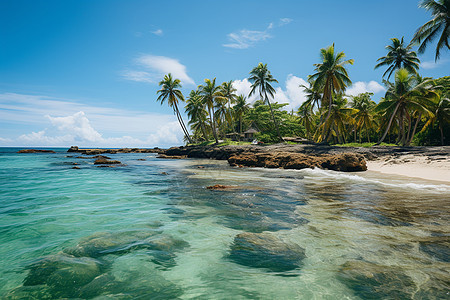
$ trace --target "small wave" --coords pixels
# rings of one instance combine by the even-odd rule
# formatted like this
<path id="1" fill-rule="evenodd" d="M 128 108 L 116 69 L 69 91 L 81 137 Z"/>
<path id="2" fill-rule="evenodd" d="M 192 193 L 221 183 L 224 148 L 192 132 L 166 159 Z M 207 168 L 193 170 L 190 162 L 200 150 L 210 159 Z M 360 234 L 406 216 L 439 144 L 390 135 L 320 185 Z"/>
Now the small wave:
<path id="1" fill-rule="evenodd" d="M 425 184 L 416 183 L 408 182 L 409 183 L 399 182 L 396 180 L 392 179 L 391 182 L 387 182 L 375 179 L 367 178 L 358 175 L 350 174 L 346 174 L 341 172 L 326 170 L 318 169 L 304 169 L 299 171 L 308 176 L 315 177 L 324 177 L 337 180 L 345 181 L 362 182 L 398 188 L 420 190 L 422 191 L 444 193 L 443 192 L 450 193 L 450 186 L 442 184 L 441 185 Z"/>

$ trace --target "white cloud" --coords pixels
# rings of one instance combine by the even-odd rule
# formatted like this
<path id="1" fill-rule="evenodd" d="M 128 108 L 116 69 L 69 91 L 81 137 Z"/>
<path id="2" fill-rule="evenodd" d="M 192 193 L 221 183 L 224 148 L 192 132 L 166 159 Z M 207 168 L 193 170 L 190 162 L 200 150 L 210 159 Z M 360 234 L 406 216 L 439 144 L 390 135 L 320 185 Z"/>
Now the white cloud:
<path id="1" fill-rule="evenodd" d="M 293 20 L 288 18 L 281 18 L 277 24 L 273 22 L 269 23 L 266 29 L 262 31 L 254 30 L 243 29 L 236 32 L 230 33 L 227 36 L 230 43 L 224 44 L 222 45 L 225 47 L 237 49 L 246 49 L 253 46 L 260 41 L 264 41 L 268 39 L 274 37 L 268 32 L 277 27 L 280 27 L 289 24 Z"/>
<path id="2" fill-rule="evenodd" d="M 140 82 L 147 82 L 154 83 L 162 79 L 165 74 L 172 73 L 173 77 L 180 79 L 183 84 L 187 84 L 196 85 L 193 79 L 187 75 L 186 67 L 177 60 L 172 58 L 162 56 L 158 56 L 147 54 L 148 55 L 143 55 L 137 58 L 135 62 L 141 67 L 145 68 L 145 71 L 139 70 L 129 70 L 122 73 L 123 79 L 130 80 Z"/>
<path id="3" fill-rule="evenodd" d="M 310 86 L 305 79 L 289 74 L 287 77 L 285 84 L 285 91 L 280 87 L 276 87 L 275 90 L 276 92 L 274 98 L 270 101 L 275 101 L 279 103 L 286 103 L 290 104 L 283 108 L 286 110 L 296 109 L 306 100 L 306 96 L 303 89 L 300 85 Z M 246 77 L 245 79 L 241 80 L 233 80 L 233 87 L 237 90 L 236 94 L 242 94 L 247 97 L 251 89 L 251 84 Z M 246 102 L 252 103 L 260 98 L 258 93 L 254 93 Z"/>
<path id="4" fill-rule="evenodd" d="M 62 146 L 67 147 L 73 144 L 85 147 L 139 147 L 170 146 L 182 144 L 183 133 L 175 117 L 171 114 L 144 113 L 140 111 L 124 110 L 98 106 L 91 106 L 64 99 L 55 99 L 44 96 L 26 95 L 10 93 L 0 94 L 0 121 L 13 129 L 9 124 L 19 124 L 33 129 L 24 134 L 20 133 L 15 136 L 11 135 L 0 138 L 0 144 L 14 146 Z M 166 136 L 170 137 L 165 140 L 161 138 L 153 142 L 148 136 Z M 161 124 L 173 126 L 169 135 L 167 128 L 163 128 Z"/>
<path id="5" fill-rule="evenodd" d="M 156 145 L 163 144 L 180 144 L 183 137 L 183 134 L 179 122 L 175 121 L 167 124 L 161 125 L 157 127 L 157 132 L 152 134 L 148 136 L 148 141 Z"/>
<path id="6" fill-rule="evenodd" d="M 163 30 L 162 29 L 158 29 L 154 31 L 152 31 L 150 32 L 158 36 L 162 36 L 163 34 Z"/>
<path id="7" fill-rule="evenodd" d="M 95 130 L 91 125 L 89 121 L 84 112 L 81 111 L 71 115 L 64 117 L 52 117 L 48 115 L 46 116 L 51 122 L 53 126 L 57 127 L 58 130 L 63 131 L 80 139 L 85 140 L 91 142 L 98 142 L 102 140 L 102 135 Z"/>
<path id="8" fill-rule="evenodd" d="M 232 33 L 228 34 L 228 38 L 231 43 L 222 45 L 226 47 L 238 49 L 245 49 L 250 47 L 256 44 L 257 42 L 265 40 L 272 37 L 267 31 L 268 30 L 263 31 L 259 31 L 243 29 L 236 33 Z"/>
<path id="9" fill-rule="evenodd" d="M 370 92 L 374 93 L 375 94 L 386 90 L 382 85 L 375 81 L 365 82 L 359 81 L 354 83 L 348 88 L 347 89 L 345 93 L 350 96 L 355 96 L 361 93 Z"/>
<path id="10" fill-rule="evenodd" d="M 435 62 L 436 61 L 424 61 L 420 63 L 420 67 L 424 69 L 434 69 L 446 64 L 449 61 L 445 59 L 442 59 Z"/>

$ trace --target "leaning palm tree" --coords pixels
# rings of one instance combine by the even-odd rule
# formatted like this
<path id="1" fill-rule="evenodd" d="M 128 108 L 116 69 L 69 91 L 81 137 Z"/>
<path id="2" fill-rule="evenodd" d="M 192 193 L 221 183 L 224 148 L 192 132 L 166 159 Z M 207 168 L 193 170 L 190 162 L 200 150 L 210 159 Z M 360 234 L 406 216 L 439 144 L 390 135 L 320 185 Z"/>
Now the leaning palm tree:
<path id="1" fill-rule="evenodd" d="M 388 68 L 382 76 L 383 77 L 388 74 L 387 80 L 395 70 L 403 68 L 407 70 L 411 73 L 417 73 L 419 66 L 420 61 L 417 57 L 416 52 L 412 51 L 413 44 L 411 43 L 405 46 L 404 43 L 404 37 L 402 37 L 401 40 L 394 38 L 391 39 L 392 43 L 385 47 L 388 51 L 387 55 L 378 59 L 377 62 L 380 62 L 375 66 L 375 70 L 376 69 L 383 66 L 388 66 Z"/>
<path id="2" fill-rule="evenodd" d="M 174 112 L 175 113 L 184 133 L 186 138 L 189 143 L 193 143 L 190 137 L 178 108 L 178 101 L 184 101 L 184 97 L 182 93 L 179 89 L 182 87 L 180 79 L 173 79 L 171 73 L 167 74 L 169 75 L 165 75 L 163 80 L 159 82 L 159 86 L 163 87 L 156 93 L 160 94 L 157 99 L 162 104 L 167 100 L 169 106 L 173 108 Z"/>
<path id="3" fill-rule="evenodd" d="M 258 88 L 261 99 L 262 100 L 269 105 L 272 117 L 279 139 L 279 141 L 283 141 L 279 129 L 279 127 L 276 121 L 273 111 L 269 96 L 273 98 L 275 93 L 275 89 L 271 85 L 272 82 L 278 82 L 271 74 L 267 67 L 267 64 L 259 63 L 257 67 L 253 68 L 250 74 L 249 81 L 252 82 L 251 89 L 250 94 L 249 92 L 249 97 L 256 92 Z"/>
<path id="4" fill-rule="evenodd" d="M 202 134 L 205 141 L 208 141 L 208 136 L 206 126 L 207 112 L 201 96 L 199 89 L 196 90 L 192 90 L 189 95 L 186 106 L 185 105 L 185 110 L 189 118 L 190 118 L 189 123 L 192 126 L 200 128 Z"/>
<path id="5" fill-rule="evenodd" d="M 333 94 L 343 93 L 347 87 L 352 83 L 348 75 L 345 65 L 354 63 L 354 59 L 344 60 L 345 56 L 344 52 L 335 53 L 334 46 L 334 42 L 330 47 L 320 49 L 321 55 L 322 63 L 314 64 L 316 73 L 312 75 L 308 76 L 309 81 L 314 81 L 313 89 L 322 90 L 322 103 L 328 103 L 328 112 L 326 117 L 324 123 L 328 120 L 331 114 L 331 108 L 333 100 Z M 328 135 L 329 132 L 323 132 L 324 135 Z M 323 126 L 324 130 L 327 126 Z"/>
<path id="6" fill-rule="evenodd" d="M 418 42 L 420 45 L 418 49 L 419 53 L 423 53 L 429 43 L 431 43 L 434 39 L 440 35 L 436 48 L 435 61 L 439 60 L 440 54 L 440 50 L 445 47 L 450 50 L 449 42 L 450 30 L 450 0 L 423 0 L 419 6 L 431 12 L 433 18 L 418 29 L 413 37 L 412 42 Z"/>
<path id="7" fill-rule="evenodd" d="M 400 69 L 395 74 L 395 82 L 393 83 L 386 81 L 384 82 L 388 88 L 384 99 L 377 105 L 376 110 L 381 113 L 385 118 L 389 118 L 389 120 L 384 133 L 376 145 L 378 145 L 384 140 L 395 118 L 396 118 L 399 128 L 399 134 L 397 142 L 406 146 L 408 137 L 407 133 L 411 128 L 411 114 L 416 111 L 430 116 L 433 114 L 429 109 L 433 104 L 434 99 L 439 96 L 434 89 L 433 83 L 431 79 L 421 79 L 414 74 L 409 73 L 406 69 Z M 405 123 L 410 126 L 406 133 L 405 131 Z"/>
<path id="8" fill-rule="evenodd" d="M 242 133 L 242 116 L 250 109 L 249 105 L 246 101 L 246 97 L 243 95 L 239 95 L 236 99 L 236 103 L 233 107 L 234 112 L 236 117 L 239 121 L 239 140 Z"/>
<path id="9" fill-rule="evenodd" d="M 214 80 L 206 79 L 204 81 L 204 85 L 199 86 L 200 94 L 202 97 L 204 104 L 208 107 L 210 120 L 212 128 L 214 138 L 216 143 L 218 143 L 217 133 L 216 128 L 216 123 L 214 111 L 214 107 L 217 99 L 223 98 L 223 96 L 220 90 L 221 90 L 220 86 L 216 86 L 216 78 L 212 79 Z"/>

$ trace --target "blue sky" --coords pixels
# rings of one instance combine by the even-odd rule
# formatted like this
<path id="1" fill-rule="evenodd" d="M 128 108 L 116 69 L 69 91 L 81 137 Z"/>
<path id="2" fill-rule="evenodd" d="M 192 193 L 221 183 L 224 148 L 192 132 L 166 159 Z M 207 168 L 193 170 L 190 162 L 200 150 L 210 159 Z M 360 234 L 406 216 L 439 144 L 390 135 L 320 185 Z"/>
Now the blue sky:
<path id="1" fill-rule="evenodd" d="M 354 84 L 346 93 L 351 94 L 367 91 L 375 92 L 374 100 L 378 101 L 384 94 L 381 77 L 384 69 L 373 70 L 377 59 L 386 54 L 385 47 L 394 36 L 409 41 L 417 28 L 430 19 L 429 13 L 419 8 L 417 0 L 339 1 L 144 1 L 85 0 L 44 1 L 0 0 L 0 146 L 98 146 L 107 147 L 140 146 L 144 147 L 177 145 L 182 143 L 182 133 L 170 108 L 156 103 L 158 83 L 165 73 L 171 72 L 182 81 L 185 96 L 206 78 L 217 78 L 218 82 L 232 80 L 240 93 L 249 93 L 249 84 L 246 78 L 250 70 L 260 62 L 267 63 L 272 74 L 278 79 L 276 101 L 289 103 L 288 109 L 296 109 L 305 98 L 300 86 L 314 70 L 313 64 L 319 62 L 319 49 L 335 43 L 336 50 L 345 52 L 346 56 L 355 60 L 355 64 L 347 69 Z M 439 77 L 449 75 L 450 58 L 448 52 L 443 53 L 439 62 L 434 64 L 434 43 L 419 57 L 423 63 L 420 72 L 423 76 Z"/>

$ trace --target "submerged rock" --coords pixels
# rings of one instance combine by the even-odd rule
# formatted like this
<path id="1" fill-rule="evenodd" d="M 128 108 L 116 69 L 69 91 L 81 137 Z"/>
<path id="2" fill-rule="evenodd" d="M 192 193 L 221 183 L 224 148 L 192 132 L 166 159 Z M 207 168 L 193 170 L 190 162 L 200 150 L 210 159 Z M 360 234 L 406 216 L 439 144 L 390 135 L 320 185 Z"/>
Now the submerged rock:
<path id="1" fill-rule="evenodd" d="M 447 237 L 432 237 L 427 240 L 419 242 L 419 249 L 434 258 L 440 261 L 446 262 L 450 262 L 450 239 Z"/>
<path id="2" fill-rule="evenodd" d="M 108 232 L 101 232 L 85 238 L 80 241 L 76 247 L 65 249 L 64 252 L 78 257 L 82 257 L 84 256 L 96 258 L 109 254 L 117 254 L 131 251 L 132 250 L 147 247 L 148 243 L 146 239 L 158 233 L 157 231 L 124 231 L 112 233 Z"/>
<path id="3" fill-rule="evenodd" d="M 23 283 L 24 286 L 28 286 L 45 285 L 49 287 L 49 291 L 55 298 L 62 297 L 73 297 L 79 287 L 88 283 L 102 273 L 102 263 L 96 259 L 85 257 L 76 257 L 65 254 L 57 254 L 57 255 L 46 257 L 32 264 L 29 268 L 29 272 Z"/>
<path id="4" fill-rule="evenodd" d="M 266 153 L 256 153 L 246 152 L 240 154 L 234 155 L 228 158 L 228 161 L 231 166 L 239 166 L 277 168 L 292 169 L 317 168 L 348 172 L 363 171 L 367 170 L 366 163 L 362 155 L 354 153 L 349 153 L 330 155 L 322 155 L 318 156 L 299 153 L 282 152 Z"/>
<path id="5" fill-rule="evenodd" d="M 50 288 L 46 285 L 38 285 L 34 286 L 21 286 L 14 289 L 8 292 L 2 299 L 7 300 L 19 300 L 28 299 L 32 300 L 36 299 L 43 300 L 51 299 L 55 299 L 50 292 Z"/>
<path id="6" fill-rule="evenodd" d="M 170 155 L 160 154 L 155 158 L 168 159 L 185 159 L 188 157 L 185 155 Z"/>
<path id="7" fill-rule="evenodd" d="M 213 190 L 218 190 L 235 189 L 239 187 L 235 186 L 229 186 L 225 185 L 218 184 L 211 186 L 207 186 L 206 189 Z"/>
<path id="8" fill-rule="evenodd" d="M 413 294 L 416 290 L 416 287 L 412 279 L 404 273 L 400 268 L 387 266 L 378 265 L 373 263 L 362 261 L 349 261 L 342 266 L 338 275 L 338 279 L 348 287 L 353 290 L 355 294 L 363 299 L 411 299 Z"/>
<path id="9" fill-rule="evenodd" d="M 99 158 L 94 161 L 95 166 L 96 165 L 111 164 L 121 164 L 121 162 L 117 160 L 109 160 L 105 158 Z"/>
<path id="10" fill-rule="evenodd" d="M 236 236 L 232 245 L 228 258 L 237 263 L 246 266 L 258 268 L 266 268 L 275 272 L 280 272 L 292 270 L 301 267 L 303 259 L 306 257 L 304 249 L 296 244 L 288 244 L 273 235 L 266 233 L 241 233 Z"/>

